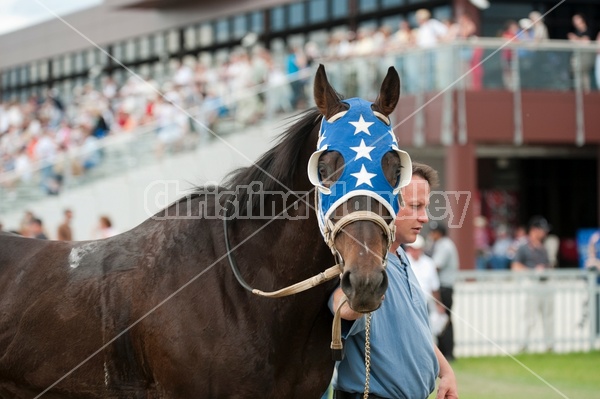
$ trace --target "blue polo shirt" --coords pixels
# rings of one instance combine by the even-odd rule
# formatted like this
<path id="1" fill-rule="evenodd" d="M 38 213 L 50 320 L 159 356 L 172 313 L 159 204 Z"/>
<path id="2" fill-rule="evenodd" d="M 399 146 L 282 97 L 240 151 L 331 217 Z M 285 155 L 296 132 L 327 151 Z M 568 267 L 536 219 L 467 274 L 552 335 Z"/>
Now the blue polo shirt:
<path id="1" fill-rule="evenodd" d="M 390 282 L 382 306 L 372 314 L 371 329 L 371 350 L 370 393 L 382 397 L 392 399 L 425 399 L 435 388 L 435 382 L 440 369 L 434 350 L 434 345 L 429 325 L 427 306 L 417 280 L 402 249 L 399 249 L 399 256 L 389 253 L 387 271 Z M 334 389 L 361 394 L 364 390 L 365 378 L 365 316 L 353 322 L 346 322 L 345 359 L 336 363 L 337 374 L 333 382 Z"/>

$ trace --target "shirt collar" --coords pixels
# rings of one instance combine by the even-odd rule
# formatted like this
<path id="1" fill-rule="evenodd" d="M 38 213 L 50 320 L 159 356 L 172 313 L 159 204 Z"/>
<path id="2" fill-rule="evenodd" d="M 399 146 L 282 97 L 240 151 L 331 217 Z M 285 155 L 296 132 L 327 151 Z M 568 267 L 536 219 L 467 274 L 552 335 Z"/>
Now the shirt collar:
<path id="1" fill-rule="evenodd" d="M 407 257 L 406 253 L 402 247 L 398 247 L 395 254 L 398 258 L 400 262 L 399 262 L 401 266 L 406 268 L 407 267 L 411 264 L 410 263 Z"/>

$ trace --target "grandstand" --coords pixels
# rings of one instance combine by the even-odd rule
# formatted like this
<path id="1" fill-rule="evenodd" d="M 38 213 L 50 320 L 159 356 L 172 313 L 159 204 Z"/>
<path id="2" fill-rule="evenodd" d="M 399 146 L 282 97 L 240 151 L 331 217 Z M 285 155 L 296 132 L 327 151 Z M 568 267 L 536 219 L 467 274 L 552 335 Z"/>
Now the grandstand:
<path id="1" fill-rule="evenodd" d="M 205 106 L 193 116 L 218 132 L 236 132 L 263 120 L 292 112 L 289 108 L 238 116 L 241 100 L 226 96 L 241 91 L 234 85 L 211 92 L 207 83 L 219 81 L 219 67 L 249 54 L 258 57 L 264 48 L 278 72 L 285 72 L 291 49 L 318 49 L 313 58 L 325 62 L 340 93 L 370 96 L 369 84 L 387 65 L 394 64 L 403 75 L 404 95 L 394 119 L 400 143 L 418 160 L 428 162 L 442 171 L 443 189 L 450 192 L 471 192 L 473 202 L 443 203 L 459 218 L 462 228 L 450 230 L 460 249 L 462 268 L 474 267 L 473 221 L 479 213 L 486 215 L 492 226 L 502 223 L 520 224 L 536 213 L 547 215 L 561 239 L 572 240 L 579 228 L 599 225 L 598 194 L 598 149 L 600 120 L 595 110 L 599 104 L 598 92 L 584 89 L 579 75 L 573 73 L 569 62 L 574 47 L 565 40 L 574 12 L 585 12 L 592 23 L 600 17 L 592 1 L 574 0 L 554 9 L 554 1 L 542 0 L 535 3 L 517 0 L 495 1 L 483 10 L 467 0 L 337 0 L 222 2 L 107 0 L 100 5 L 0 36 L 0 96 L 5 109 L 11 104 L 30 104 L 32 100 L 48 105 L 50 116 L 56 115 L 57 101 L 66 106 L 64 113 L 74 123 L 70 130 L 79 146 L 67 158 L 85 159 L 86 129 L 95 128 L 104 109 L 111 108 L 117 127 L 104 142 L 88 144 L 88 153 L 104 152 L 106 161 L 84 173 L 65 174 L 58 198 L 88 182 L 96 182 L 126 169 L 134 169 L 156 162 L 158 152 L 165 151 L 164 163 L 181 152 L 200 151 L 207 131 L 180 121 L 186 140 L 180 148 L 158 149 L 155 139 L 161 120 L 147 118 L 145 106 L 162 102 L 154 89 L 167 94 L 187 80 L 181 67 L 206 68 L 204 82 L 175 101 L 183 110 Z M 341 61 L 329 56 L 332 43 L 366 32 L 395 31 L 402 20 L 415 26 L 415 11 L 427 7 L 438 20 L 450 20 L 467 13 L 475 22 L 478 39 L 443 44 L 430 49 L 386 49 Z M 507 19 L 524 17 L 534 9 L 543 13 L 552 40 L 535 45 L 516 44 L 508 46 L 518 54 L 533 53 L 539 55 L 526 71 L 525 62 L 510 72 L 519 84 L 511 88 L 503 86 L 501 41 L 480 38 L 495 36 Z M 40 189 L 37 178 L 15 185 L 10 174 L 3 174 L 1 219 L 7 219 L 45 197 L 49 188 Z M 465 54 L 480 54 L 482 79 L 474 86 L 462 77 L 465 65 L 460 63 Z M 94 100 L 96 92 L 108 96 L 116 90 L 122 93 L 105 103 Z M 580 57 L 596 52 L 594 45 L 576 47 Z M 256 81 L 267 84 L 265 92 L 275 97 L 277 83 Z M 132 72 L 152 83 L 142 88 Z M 305 76 L 294 76 L 292 80 L 307 83 Z M 262 91 L 249 84 L 245 89 Z M 307 102 L 292 105 L 301 109 Z M 32 169 L 45 170 L 40 163 Z M 573 264 L 563 258 L 563 265 Z"/>

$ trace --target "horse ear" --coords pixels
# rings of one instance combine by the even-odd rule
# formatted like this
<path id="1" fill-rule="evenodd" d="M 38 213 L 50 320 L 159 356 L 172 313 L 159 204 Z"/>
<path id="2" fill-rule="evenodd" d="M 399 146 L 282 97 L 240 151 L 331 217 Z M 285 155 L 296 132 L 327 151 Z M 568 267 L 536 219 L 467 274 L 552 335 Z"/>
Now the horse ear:
<path id="1" fill-rule="evenodd" d="M 339 95 L 337 93 L 329 83 L 326 75 L 325 68 L 322 64 L 320 64 L 316 73 L 314 84 L 314 98 L 316 106 L 322 115 L 327 119 L 339 112 L 341 103 Z"/>
<path id="2" fill-rule="evenodd" d="M 379 94 L 372 107 L 386 116 L 389 116 L 394 110 L 398 102 L 400 93 L 400 79 L 398 74 L 394 67 L 390 67 L 384 80 L 383 81 Z"/>

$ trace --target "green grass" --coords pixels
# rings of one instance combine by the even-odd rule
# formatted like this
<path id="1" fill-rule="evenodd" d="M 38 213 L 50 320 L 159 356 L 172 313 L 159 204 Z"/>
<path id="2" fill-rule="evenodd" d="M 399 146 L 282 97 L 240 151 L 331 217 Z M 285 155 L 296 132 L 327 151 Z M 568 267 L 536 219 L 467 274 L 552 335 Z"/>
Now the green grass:
<path id="1" fill-rule="evenodd" d="M 591 353 L 555 354 L 543 354 L 519 355 L 514 358 L 504 357 L 462 358 L 452 363 L 457 379 L 460 399 L 547 399 L 560 398 L 577 399 L 600 398 L 600 351 Z M 429 398 L 435 398 L 435 391 Z"/>

